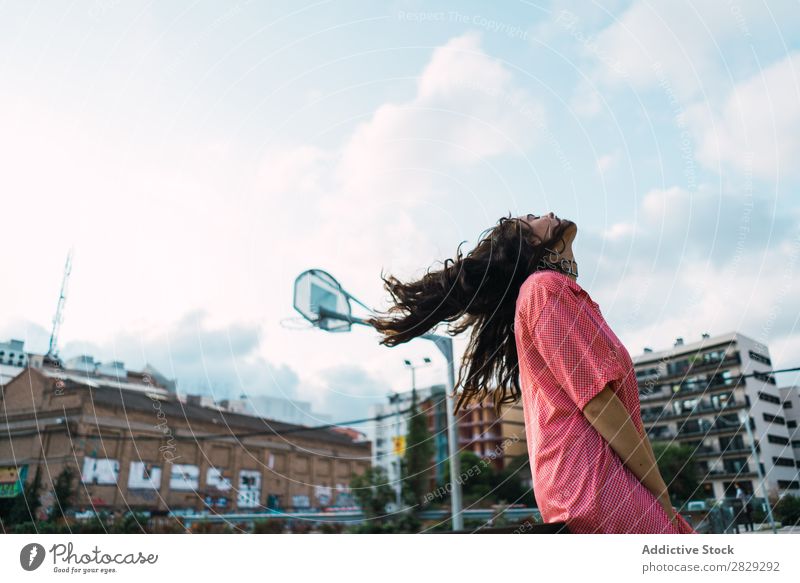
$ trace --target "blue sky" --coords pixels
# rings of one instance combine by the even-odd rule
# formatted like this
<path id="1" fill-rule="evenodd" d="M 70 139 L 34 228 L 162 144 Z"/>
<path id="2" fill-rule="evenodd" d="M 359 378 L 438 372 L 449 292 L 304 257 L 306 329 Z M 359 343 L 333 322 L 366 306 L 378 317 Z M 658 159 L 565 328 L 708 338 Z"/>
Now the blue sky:
<path id="1" fill-rule="evenodd" d="M 800 10 L 795 2 L 544 2 L 195 2 L 94 2 L 5 3 L 0 9 L 0 181 L 4 285 L 0 287 L 0 338 L 23 337 L 29 350 L 45 351 L 65 256 L 74 244 L 75 257 L 61 340 L 62 354 L 124 360 L 132 369 L 149 361 L 178 380 L 180 389 L 223 397 L 265 393 L 308 400 L 335 419 L 358 418 L 389 391 L 407 389 L 411 381 L 402 359 L 431 356 L 436 364 L 418 373 L 421 384 L 444 382 L 445 368 L 434 348 L 422 340 L 392 349 L 381 348 L 367 329 L 338 335 L 282 327 L 281 319 L 292 316 L 292 281 L 307 267 L 325 268 L 366 304 L 385 307 L 380 270 L 409 278 L 453 255 L 460 240 L 471 244 L 502 215 L 552 211 L 579 224 L 575 248 L 582 286 L 589 291 L 632 354 L 669 347 L 678 335 L 688 340 L 737 330 L 767 344 L 778 368 L 800 364 L 798 260 L 800 119 Z"/>

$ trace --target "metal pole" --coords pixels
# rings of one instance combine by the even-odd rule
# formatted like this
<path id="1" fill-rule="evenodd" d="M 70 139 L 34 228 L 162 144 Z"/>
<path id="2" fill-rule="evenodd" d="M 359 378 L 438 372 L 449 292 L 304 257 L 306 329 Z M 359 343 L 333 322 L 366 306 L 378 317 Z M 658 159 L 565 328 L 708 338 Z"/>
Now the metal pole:
<path id="1" fill-rule="evenodd" d="M 448 379 L 446 395 L 446 403 L 448 443 L 448 450 L 451 480 L 451 503 L 452 525 L 454 531 L 463 530 L 462 493 L 460 478 L 460 459 L 458 453 L 457 431 L 454 410 L 454 403 L 452 394 L 455 388 L 455 367 L 454 369 L 452 338 L 448 336 L 442 336 L 434 334 L 425 334 L 420 337 L 433 341 L 445 357 L 448 363 Z M 319 311 L 320 316 L 348 321 L 352 324 L 357 324 L 369 326 L 365 319 L 350 315 L 344 315 L 320 306 Z"/>
<path id="2" fill-rule="evenodd" d="M 777 534 L 777 531 L 769 499 L 768 499 L 766 487 L 763 474 L 761 470 L 761 465 L 759 456 L 757 451 L 755 448 L 755 442 L 750 425 L 749 418 L 749 414 L 742 412 L 742 415 L 745 417 L 744 422 L 750 443 L 751 450 L 751 454 L 755 460 L 756 468 L 759 480 L 759 484 L 767 507 L 767 514 L 773 533 Z"/>
<path id="3" fill-rule="evenodd" d="M 452 530 L 457 531 L 463 530 L 462 495 L 460 476 L 460 461 L 458 449 L 458 436 L 454 411 L 454 402 L 452 394 L 455 386 L 455 372 L 454 368 L 452 338 L 429 334 L 422 337 L 433 340 L 448 362 L 448 380 L 446 394 L 446 407 L 449 463 L 450 465 Z"/>
<path id="4" fill-rule="evenodd" d="M 399 440 L 402 434 L 401 429 L 401 399 L 399 394 L 395 393 L 395 403 L 396 407 L 395 418 L 395 426 L 394 430 L 395 436 L 395 442 L 393 443 L 392 452 L 394 459 L 392 462 L 392 466 L 397 469 L 396 480 L 396 502 L 398 512 L 402 507 L 402 494 L 401 487 L 402 481 L 400 457 L 399 455 L 395 453 L 395 447 Z"/>

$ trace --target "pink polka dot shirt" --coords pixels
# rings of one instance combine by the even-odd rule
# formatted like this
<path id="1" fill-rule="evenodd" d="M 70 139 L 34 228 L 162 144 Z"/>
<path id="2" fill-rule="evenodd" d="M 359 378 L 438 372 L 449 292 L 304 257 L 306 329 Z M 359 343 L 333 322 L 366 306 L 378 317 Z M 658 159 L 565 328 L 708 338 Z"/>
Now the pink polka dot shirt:
<path id="1" fill-rule="evenodd" d="M 585 405 L 609 383 L 625 407 L 640 435 L 645 435 L 640 413 L 638 388 L 630 355 L 605 321 L 598 304 L 572 278 L 558 271 L 544 270 L 532 273 L 521 287 L 516 303 L 515 338 L 519 359 L 522 400 L 535 497 L 544 522 L 565 522 L 572 533 L 696 533 L 681 516 L 674 525 L 656 498 L 625 465 L 619 456 L 582 413 Z"/>

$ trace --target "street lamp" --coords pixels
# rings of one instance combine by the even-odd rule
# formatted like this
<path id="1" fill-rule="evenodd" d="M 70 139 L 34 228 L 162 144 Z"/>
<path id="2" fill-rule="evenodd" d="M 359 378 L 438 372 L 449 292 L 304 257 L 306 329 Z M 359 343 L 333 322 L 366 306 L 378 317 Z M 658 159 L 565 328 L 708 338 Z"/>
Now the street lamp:
<path id="1" fill-rule="evenodd" d="M 417 368 L 423 368 L 431 364 L 431 359 L 426 356 L 423 360 L 424 364 L 418 365 L 413 365 L 411 361 L 405 358 L 404 362 L 405 366 L 411 370 L 412 376 L 412 400 L 415 400 L 416 396 L 416 386 L 415 373 Z"/>

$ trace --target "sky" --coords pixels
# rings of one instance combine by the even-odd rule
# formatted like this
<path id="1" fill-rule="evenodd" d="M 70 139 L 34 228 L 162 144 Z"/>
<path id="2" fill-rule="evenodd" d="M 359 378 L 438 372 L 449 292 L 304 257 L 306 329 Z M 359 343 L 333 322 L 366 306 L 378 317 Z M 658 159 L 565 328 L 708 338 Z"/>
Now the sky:
<path id="1" fill-rule="evenodd" d="M 632 355 L 670 348 L 677 336 L 689 342 L 735 330 L 767 345 L 776 369 L 800 365 L 798 260 L 800 256 L 800 6 L 795 2 L 458 2 L 404 1 L 136 2 L 91 0 L 86 2 L 4 2 L 0 7 L 0 239 L 4 252 L 0 290 L 0 340 L 24 339 L 27 351 L 46 352 L 67 252 L 75 248 L 59 346 L 62 357 L 90 353 L 100 360 L 121 360 L 134 371 L 148 362 L 178 382 L 179 391 L 223 398 L 265 394 L 303 400 L 337 421 L 359 419 L 390 392 L 410 390 L 411 376 L 403 361 L 434 361 L 416 372 L 419 386 L 446 382 L 446 364 L 432 343 L 421 339 L 391 349 L 378 345 L 378 334 L 361 326 L 342 334 L 300 327 L 292 304 L 294 279 L 309 267 L 327 270 L 354 296 L 378 310 L 389 306 L 380 273 L 411 279 L 471 246 L 502 216 L 553 211 L 579 225 L 574 247 L 581 286 L 589 292 Z M 778 385 L 798 383 L 797 374 L 782 374 Z M 455 338 L 456 353 L 462 353 L 467 338 Z"/>

